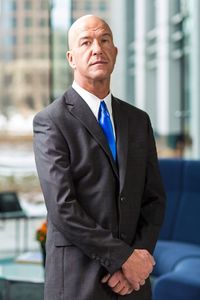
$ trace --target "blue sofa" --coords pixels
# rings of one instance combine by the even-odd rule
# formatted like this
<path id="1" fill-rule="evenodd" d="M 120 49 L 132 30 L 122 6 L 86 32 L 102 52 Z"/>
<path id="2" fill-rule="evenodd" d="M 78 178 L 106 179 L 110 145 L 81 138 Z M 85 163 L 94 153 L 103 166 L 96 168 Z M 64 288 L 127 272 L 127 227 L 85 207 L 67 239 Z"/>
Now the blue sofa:
<path id="1" fill-rule="evenodd" d="M 156 263 L 153 274 L 153 300 L 200 300 L 200 161 L 175 159 L 161 159 L 159 163 L 167 198 L 167 206 L 164 223 L 161 230 L 159 239 L 154 252 Z"/>

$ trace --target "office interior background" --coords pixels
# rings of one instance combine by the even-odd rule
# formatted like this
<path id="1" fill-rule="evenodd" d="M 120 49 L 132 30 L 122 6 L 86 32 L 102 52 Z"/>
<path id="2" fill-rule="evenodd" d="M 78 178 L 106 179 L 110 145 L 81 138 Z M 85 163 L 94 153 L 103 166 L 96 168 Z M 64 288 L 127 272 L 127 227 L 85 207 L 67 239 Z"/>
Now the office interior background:
<path id="1" fill-rule="evenodd" d="M 43 199 L 36 173 L 32 147 L 32 119 L 37 112 L 64 92 L 72 84 L 72 74 L 65 57 L 67 49 L 67 31 L 71 23 L 79 17 L 85 14 L 95 14 L 106 20 L 110 25 L 113 31 L 114 39 L 119 51 L 116 67 L 112 79 L 112 91 L 114 95 L 148 112 L 150 116 L 155 135 L 159 157 L 172 157 L 196 159 L 200 159 L 200 66 L 199 62 L 200 52 L 200 0 L 194 0 L 71 0 L 0 0 L 0 128 L 0 191 L 16 191 L 25 204 L 43 204 Z"/>
<path id="2" fill-rule="evenodd" d="M 95 14 L 106 20 L 112 28 L 115 43 L 119 51 L 116 66 L 112 78 L 111 90 L 114 95 L 148 112 L 151 119 L 156 141 L 159 158 L 177 158 L 177 160 L 161 160 L 161 170 L 166 186 L 169 203 L 164 226 L 161 231 L 161 245 L 158 241 L 157 254 L 164 254 L 164 259 L 158 260 L 157 268 L 164 263 L 168 270 L 171 266 L 172 258 L 178 260 L 171 274 L 164 274 L 164 285 L 168 277 L 171 282 L 163 292 L 162 296 L 154 294 L 156 300 L 181 299 L 199 300 L 199 237 L 197 233 L 199 226 L 199 181 L 200 153 L 200 21 L 200 0 L 194 0 L 0 0 L 0 300 L 4 289 L 1 280 L 7 278 L 6 289 L 14 294 L 8 299 L 43 299 L 44 270 L 42 264 L 43 244 L 38 239 L 38 228 L 42 238 L 45 232 L 46 210 L 36 171 L 32 146 L 32 120 L 36 113 L 62 94 L 71 85 L 73 77 L 65 56 L 67 49 L 67 32 L 71 24 L 79 17 L 86 14 Z M 3 195 L 15 202 L 16 211 L 10 215 L 2 212 Z M 186 250 L 184 244 L 188 250 L 185 261 L 181 261 L 182 251 Z M 25 286 L 15 286 L 12 281 L 20 283 L 25 282 Z M 162 247 L 162 236 L 167 244 Z M 163 291 L 157 283 L 157 291 Z M 181 246 L 179 242 L 185 242 Z M 27 281 L 33 284 L 27 285 Z"/>

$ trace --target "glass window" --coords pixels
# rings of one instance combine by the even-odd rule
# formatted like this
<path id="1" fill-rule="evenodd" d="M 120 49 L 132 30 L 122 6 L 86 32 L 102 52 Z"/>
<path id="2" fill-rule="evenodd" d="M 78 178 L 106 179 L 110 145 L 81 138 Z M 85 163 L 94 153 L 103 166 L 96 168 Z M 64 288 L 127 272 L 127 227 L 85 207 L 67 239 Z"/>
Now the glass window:
<path id="1" fill-rule="evenodd" d="M 156 24 L 156 1 L 154 0 L 151 0 L 147 1 L 146 20 L 147 26 L 147 30 L 149 31 L 155 28 Z"/>
<path id="2" fill-rule="evenodd" d="M 40 6 L 41 4 L 41 9 L 45 10 L 48 9 L 50 1 L 46 0 L 42 0 Z M 53 0 L 52 2 L 54 2 Z"/>
<path id="3" fill-rule="evenodd" d="M 14 47 L 17 43 L 17 36 L 15 35 L 13 36 L 12 37 L 12 43 Z"/>
<path id="4" fill-rule="evenodd" d="M 41 18 L 39 21 L 39 25 L 42 27 L 44 27 L 48 25 L 47 22 L 47 18 Z"/>
<path id="5" fill-rule="evenodd" d="M 32 9 L 32 2 L 30 0 L 26 0 L 24 4 L 25 10 L 29 10 Z"/>
<path id="6" fill-rule="evenodd" d="M 12 36 L 10 35 L 6 35 L 5 37 L 4 35 L 3 42 L 5 47 L 11 47 L 13 43 L 12 42 Z"/>
<path id="7" fill-rule="evenodd" d="M 25 35 L 24 39 L 24 43 L 27 44 L 31 44 L 33 40 L 33 37 L 30 35 Z"/>
<path id="8" fill-rule="evenodd" d="M 17 26 L 17 22 L 16 17 L 13 17 L 12 20 L 12 27 L 16 28 L 15 27 Z"/>
<path id="9" fill-rule="evenodd" d="M 85 1 L 85 3 L 84 8 L 86 12 L 90 12 L 92 9 L 92 2 L 90 1 Z"/>
<path id="10" fill-rule="evenodd" d="M 36 108 L 35 107 L 34 99 L 33 96 L 29 95 L 27 96 L 26 97 L 25 101 L 28 107 L 32 109 Z"/>
<path id="11" fill-rule="evenodd" d="M 70 1 L 62 0 L 32 0 L 28 1 L 24 0 L 0 0 L 1 7 L 0 20 L 0 37 L 2 37 L 0 45 L 1 68 L 0 75 L 0 191 L 11 190 L 17 191 L 20 198 L 27 204 L 33 205 L 44 202 L 36 172 L 32 144 L 32 122 L 35 114 L 39 111 L 57 96 L 61 95 L 70 84 L 71 75 L 67 66 L 65 55 L 67 44 L 66 37 L 68 28 L 70 21 Z M 63 42 L 55 44 L 56 36 L 60 36 L 60 32 L 63 36 Z M 48 22 L 49 12 L 49 3 L 52 3 L 51 10 L 51 22 Z M 63 57 L 57 59 L 55 52 L 63 54 Z M 20 30 L 12 30 L 20 24 Z M 50 54 L 51 52 L 52 66 L 50 69 Z M 13 245 L 12 240 L 4 244 Z M 52 36 L 51 40 L 49 39 L 50 31 Z M 2 253 L 2 246 L 0 249 L 0 256 Z M 38 12 L 33 11 L 36 7 Z M 46 16 L 46 21 L 42 19 Z M 53 15 L 56 10 L 57 14 Z"/>
<path id="12" fill-rule="evenodd" d="M 173 9 L 172 7 L 173 10 L 174 15 L 175 14 L 180 13 L 181 9 L 181 0 L 173 0 L 175 1 L 171 1 L 171 6 L 173 3 Z"/>
<path id="13" fill-rule="evenodd" d="M 17 5 L 16 0 L 13 0 L 11 6 L 12 4 L 12 10 L 15 11 L 16 11 L 17 7 Z"/>
<path id="14" fill-rule="evenodd" d="M 32 18 L 28 17 L 27 17 L 24 19 L 24 23 L 25 27 L 30 27 L 33 25 L 33 21 Z"/>
<path id="15" fill-rule="evenodd" d="M 105 12 L 107 9 L 107 5 L 105 1 L 101 1 L 99 4 L 99 9 L 101 12 Z"/>
<path id="16" fill-rule="evenodd" d="M 72 9 L 73 11 L 77 9 L 77 4 L 76 0 L 73 0 L 71 6 L 72 4 Z"/>

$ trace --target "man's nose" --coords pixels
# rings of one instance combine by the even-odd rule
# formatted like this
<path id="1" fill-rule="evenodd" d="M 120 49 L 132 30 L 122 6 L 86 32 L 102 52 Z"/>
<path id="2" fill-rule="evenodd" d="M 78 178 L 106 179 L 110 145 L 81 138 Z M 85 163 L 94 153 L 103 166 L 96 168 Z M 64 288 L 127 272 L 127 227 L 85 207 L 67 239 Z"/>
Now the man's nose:
<path id="1" fill-rule="evenodd" d="M 93 45 L 92 51 L 93 49 L 93 54 L 96 55 L 101 54 L 102 53 L 102 49 L 100 44 L 99 41 L 94 41 L 92 47 Z"/>

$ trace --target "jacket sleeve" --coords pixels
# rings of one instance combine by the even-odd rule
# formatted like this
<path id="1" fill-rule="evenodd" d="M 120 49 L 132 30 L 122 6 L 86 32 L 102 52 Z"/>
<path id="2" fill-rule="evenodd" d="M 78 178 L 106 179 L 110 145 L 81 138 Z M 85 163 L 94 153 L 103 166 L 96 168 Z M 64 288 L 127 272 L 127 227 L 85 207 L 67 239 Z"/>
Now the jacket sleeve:
<path id="1" fill-rule="evenodd" d="M 118 270 L 130 255 L 134 249 L 119 239 L 113 237 L 111 232 L 98 224 L 89 216 L 86 213 L 80 205 L 76 195 L 76 190 L 72 178 L 72 171 L 70 167 L 70 155 L 67 143 L 61 132 L 49 114 L 43 112 L 37 114 L 33 122 L 34 132 L 34 149 L 36 164 L 40 182 L 48 212 L 48 217 L 56 228 L 65 238 L 68 241 L 79 248 L 91 259 L 97 260 L 103 266 L 107 269 L 110 274 Z"/>
<path id="2" fill-rule="evenodd" d="M 148 116 L 148 147 L 147 152 L 146 173 L 145 184 L 142 202 L 140 216 L 136 233 L 136 236 L 134 240 L 133 247 L 136 249 L 147 249 L 152 255 L 155 246 L 164 217 L 165 207 L 165 194 L 163 186 L 159 169 L 158 162 L 157 154 L 153 132 L 150 121 Z"/>

